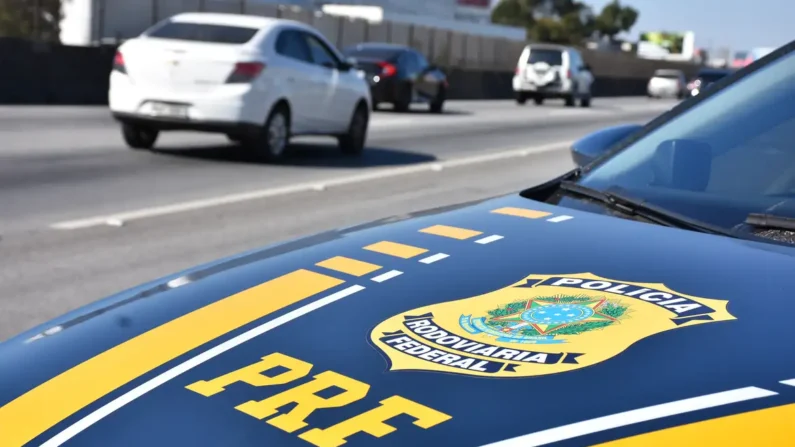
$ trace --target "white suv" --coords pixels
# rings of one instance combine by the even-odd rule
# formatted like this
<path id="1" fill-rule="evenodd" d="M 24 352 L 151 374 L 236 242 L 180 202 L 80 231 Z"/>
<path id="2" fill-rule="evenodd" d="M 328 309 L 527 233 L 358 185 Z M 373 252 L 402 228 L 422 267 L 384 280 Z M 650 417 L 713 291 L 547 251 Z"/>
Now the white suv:
<path id="1" fill-rule="evenodd" d="M 594 78 L 589 65 L 585 63 L 581 55 L 576 49 L 564 46 L 548 44 L 532 44 L 525 47 L 519 58 L 513 79 L 513 87 L 516 97 L 517 103 L 524 104 L 527 99 L 533 99 L 537 105 L 541 105 L 548 98 L 561 98 L 565 100 L 566 106 L 574 106 L 578 98 L 582 107 L 589 107 L 591 103 L 592 92 L 591 90 Z"/>
<path id="2" fill-rule="evenodd" d="M 364 149 L 371 104 L 369 85 L 317 29 L 295 21 L 243 15 L 210 13 L 185 13 L 171 17 L 121 45 L 116 54 L 110 79 L 109 103 L 112 114 L 121 123 L 123 136 L 128 146 L 135 149 L 152 149 L 160 131 L 189 130 L 222 133 L 266 159 L 277 159 L 283 156 L 292 135 L 329 135 L 337 137 L 343 153 L 358 154 Z"/>

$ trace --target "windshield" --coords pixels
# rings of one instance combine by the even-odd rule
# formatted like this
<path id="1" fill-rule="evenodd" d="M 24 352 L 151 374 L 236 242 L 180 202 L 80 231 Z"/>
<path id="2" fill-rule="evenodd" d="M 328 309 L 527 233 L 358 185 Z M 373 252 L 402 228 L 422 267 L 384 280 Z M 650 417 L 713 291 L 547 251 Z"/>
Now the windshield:
<path id="1" fill-rule="evenodd" d="M 721 79 L 729 75 L 729 72 L 701 72 L 696 78 L 708 83 L 716 82 Z"/>
<path id="2" fill-rule="evenodd" d="M 728 229 L 743 223 L 749 213 L 768 213 L 795 218 L 795 54 L 788 52 L 780 58 L 696 103 L 596 166 L 587 170 L 579 183 L 603 191 L 614 188 L 674 212 Z"/>
<path id="3" fill-rule="evenodd" d="M 529 56 L 528 64 L 532 64 L 540 62 L 544 62 L 552 66 L 558 66 L 562 65 L 562 52 L 558 50 L 532 49 Z"/>

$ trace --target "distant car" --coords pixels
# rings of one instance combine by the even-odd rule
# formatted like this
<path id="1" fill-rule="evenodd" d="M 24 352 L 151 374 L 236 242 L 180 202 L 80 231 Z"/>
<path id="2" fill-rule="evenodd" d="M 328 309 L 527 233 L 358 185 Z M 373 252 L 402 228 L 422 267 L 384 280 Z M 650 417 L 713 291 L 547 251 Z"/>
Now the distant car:
<path id="1" fill-rule="evenodd" d="M 519 58 L 513 79 L 513 88 L 518 104 L 524 104 L 528 99 L 532 99 L 537 105 L 542 105 L 545 99 L 556 98 L 564 98 L 566 106 L 574 106 L 577 99 L 582 107 L 590 107 L 592 95 L 592 86 L 594 79 L 590 66 L 584 61 L 579 51 L 573 48 L 559 45 L 543 44 L 532 44 L 525 47 Z"/>
<path id="2" fill-rule="evenodd" d="M 683 98 L 687 95 L 686 86 L 686 79 L 685 75 L 681 70 L 671 69 L 660 69 L 655 71 L 647 86 L 647 92 L 648 96 L 653 98 L 672 97 Z"/>
<path id="3" fill-rule="evenodd" d="M 113 116 L 121 123 L 124 140 L 132 149 L 148 149 L 153 147 L 160 131 L 189 130 L 222 133 L 265 159 L 278 159 L 284 155 L 291 136 L 306 134 L 337 136 L 343 153 L 360 154 L 365 145 L 370 109 L 369 88 L 335 48 L 313 27 L 294 21 L 243 15 L 208 13 L 183 13 L 160 22 L 141 35 L 122 44 L 116 54 L 110 79 L 109 103 Z"/>
<path id="4" fill-rule="evenodd" d="M 441 113 L 446 99 L 448 82 L 446 74 L 429 62 L 421 52 L 407 46 L 385 43 L 362 43 L 344 49 L 343 54 L 360 70 L 370 86 L 373 110 L 377 109 L 380 103 L 392 103 L 396 111 L 407 111 L 412 103 L 424 103 L 430 105 L 430 112 Z"/>
<path id="5" fill-rule="evenodd" d="M 711 84 L 731 74 L 734 70 L 726 69 L 701 69 L 694 79 L 686 86 L 690 96 L 696 96 Z"/>

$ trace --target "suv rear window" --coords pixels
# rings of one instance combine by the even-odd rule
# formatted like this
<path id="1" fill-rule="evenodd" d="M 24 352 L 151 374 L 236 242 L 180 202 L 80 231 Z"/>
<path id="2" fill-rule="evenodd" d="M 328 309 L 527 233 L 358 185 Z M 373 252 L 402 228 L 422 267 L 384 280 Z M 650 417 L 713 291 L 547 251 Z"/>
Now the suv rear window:
<path id="1" fill-rule="evenodd" d="M 658 71 L 652 76 L 657 78 L 672 79 L 679 79 L 680 77 L 679 73 L 664 71 Z"/>
<path id="2" fill-rule="evenodd" d="M 550 65 L 555 66 L 562 66 L 562 52 L 558 50 L 538 49 L 532 49 L 532 47 L 529 55 L 528 64 L 532 64 L 540 62 L 545 62 Z"/>
<path id="3" fill-rule="evenodd" d="M 183 22 L 167 22 L 146 33 L 147 36 L 156 38 L 165 39 L 181 40 L 227 44 L 243 44 L 251 40 L 259 30 L 256 28 L 199 23 Z"/>

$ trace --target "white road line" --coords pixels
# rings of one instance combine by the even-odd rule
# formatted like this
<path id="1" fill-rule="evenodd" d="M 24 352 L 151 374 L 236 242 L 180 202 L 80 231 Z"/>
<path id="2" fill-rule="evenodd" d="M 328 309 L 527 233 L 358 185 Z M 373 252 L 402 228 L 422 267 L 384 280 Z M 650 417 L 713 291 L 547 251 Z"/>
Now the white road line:
<path id="1" fill-rule="evenodd" d="M 795 379 L 790 379 L 786 380 L 780 381 L 780 383 L 786 385 L 795 387 Z"/>
<path id="2" fill-rule="evenodd" d="M 58 222 L 50 225 L 50 228 L 60 230 L 72 230 L 107 225 L 109 221 L 119 221 L 124 222 L 190 211 L 303 192 L 317 191 L 320 185 L 322 191 L 330 187 L 347 185 L 424 172 L 432 172 L 440 166 L 444 168 L 458 167 L 526 156 L 532 153 L 539 153 L 563 149 L 569 147 L 572 142 L 566 141 L 493 153 L 488 153 L 441 161 L 434 161 L 393 168 L 372 169 L 368 172 L 308 182 L 227 195 L 129 211 L 108 215 Z"/>
<path id="3" fill-rule="evenodd" d="M 377 276 L 371 279 L 375 282 L 381 283 L 401 275 L 404 273 L 402 272 L 397 270 L 393 270 L 386 273 Z"/>
<path id="4" fill-rule="evenodd" d="M 500 235 L 492 235 L 487 237 L 486 237 L 476 240 L 475 243 L 484 245 L 487 244 L 503 239 L 504 237 Z"/>
<path id="5" fill-rule="evenodd" d="M 354 285 L 320 299 L 294 310 L 254 328 L 204 352 L 142 384 L 98 409 L 65 429 L 41 445 L 41 447 L 58 447 L 102 419 L 129 403 L 182 374 L 252 339 L 320 308 L 365 289 L 364 286 Z"/>
<path id="6" fill-rule="evenodd" d="M 557 223 L 573 219 L 573 216 L 563 215 L 555 217 L 546 220 L 549 222 L 556 223 Z"/>
<path id="7" fill-rule="evenodd" d="M 739 389 L 691 398 L 624 412 L 571 424 L 537 432 L 490 444 L 485 447 L 531 447 L 544 445 L 634 424 L 662 418 L 754 399 L 778 395 L 775 392 L 755 387 L 748 387 Z"/>
<path id="8" fill-rule="evenodd" d="M 427 264 L 431 264 L 443 259 L 444 259 L 450 256 L 444 253 L 439 253 L 434 255 L 424 258 L 419 261 L 421 263 Z"/>

